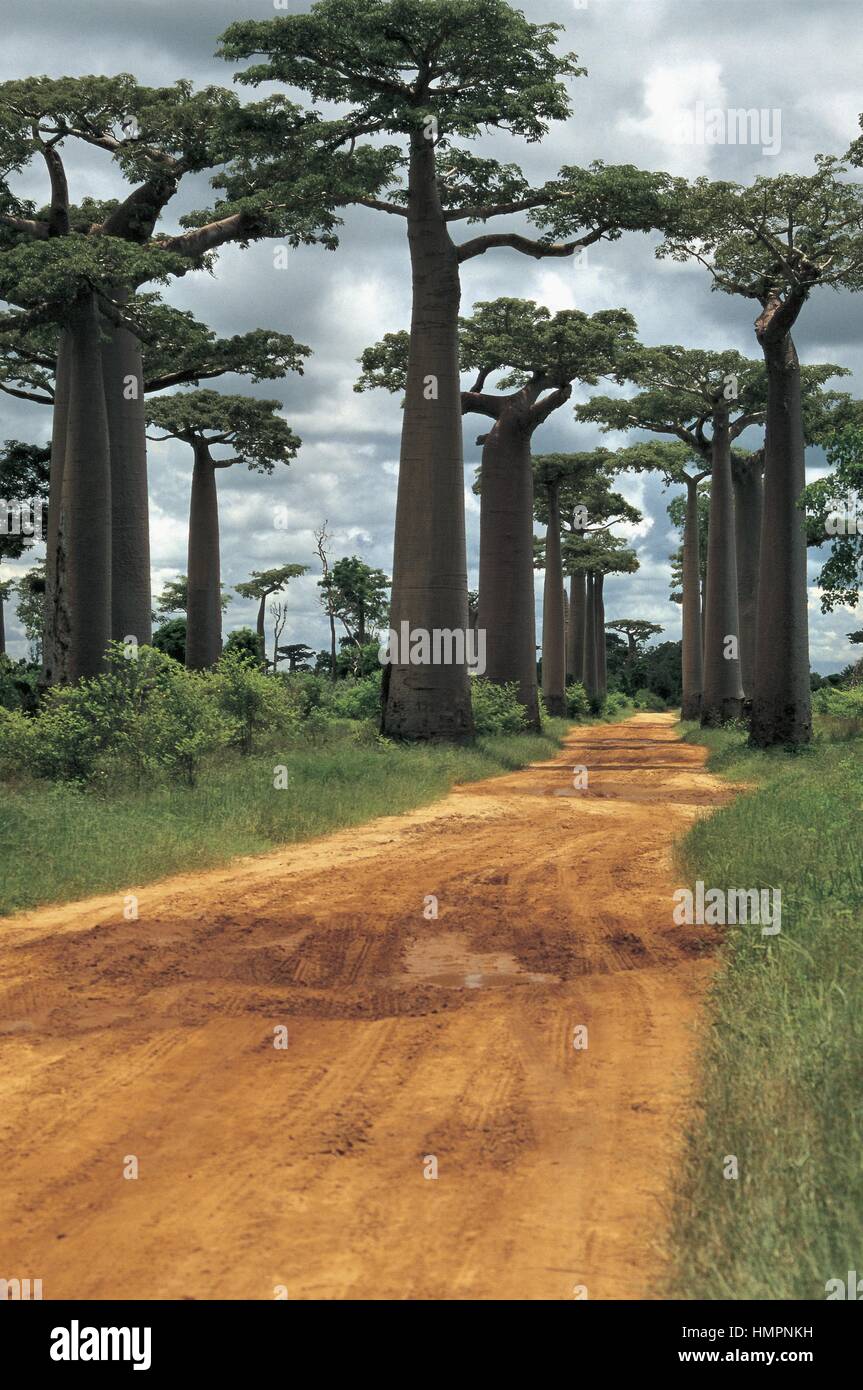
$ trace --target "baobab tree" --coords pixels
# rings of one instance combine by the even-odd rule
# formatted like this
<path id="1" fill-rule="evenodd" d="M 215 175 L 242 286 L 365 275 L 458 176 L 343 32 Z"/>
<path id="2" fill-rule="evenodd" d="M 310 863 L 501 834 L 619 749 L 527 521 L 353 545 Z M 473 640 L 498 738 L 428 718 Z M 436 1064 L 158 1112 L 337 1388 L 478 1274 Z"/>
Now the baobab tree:
<path id="1" fill-rule="evenodd" d="M 624 619 L 615 619 L 605 623 L 605 630 L 620 633 L 625 637 L 627 645 L 626 661 L 628 666 L 632 666 L 641 654 L 645 643 L 651 636 L 660 634 L 665 630 L 662 626 L 646 620 Z"/>
<path id="2" fill-rule="evenodd" d="M 274 594 L 283 592 L 287 587 L 291 579 L 299 577 L 307 572 L 308 566 L 300 564 L 290 563 L 263 571 L 253 571 L 249 580 L 235 586 L 236 592 L 246 598 L 259 600 L 256 624 L 259 657 L 262 668 L 266 670 L 269 664 L 266 652 L 265 622 L 267 601 Z"/>
<path id="3" fill-rule="evenodd" d="M 754 328 L 766 367 L 766 421 L 763 498 L 763 533 L 770 543 L 761 546 L 757 617 L 757 643 L 750 734 L 754 746 L 801 745 L 812 739 L 808 638 L 806 533 L 798 503 L 805 484 L 804 431 L 801 372 L 792 332 L 810 295 L 819 284 L 856 291 L 863 288 L 863 186 L 844 180 L 845 167 L 833 157 L 817 156 L 815 174 L 758 177 L 750 187 L 698 179 L 678 202 L 678 213 L 657 253 L 679 260 L 695 260 L 710 272 L 713 288 L 751 300 L 759 306 Z"/>
<path id="4" fill-rule="evenodd" d="M 188 541 L 188 585 L 185 665 L 190 669 L 205 669 L 215 664 L 221 654 L 221 577 L 219 523 L 216 471 L 240 464 L 260 473 L 272 474 L 278 463 L 289 463 L 295 456 L 301 442 L 280 414 L 281 402 L 201 390 L 166 395 L 146 402 L 147 423 L 162 433 L 147 435 L 154 442 L 175 439 L 191 446 L 193 462 Z M 217 453 L 223 447 L 231 451 L 227 458 Z"/>
<path id="5" fill-rule="evenodd" d="M 486 634 L 486 678 L 500 684 L 515 683 L 530 728 L 539 729 L 533 567 L 534 480 L 531 451 L 534 432 L 570 399 L 573 381 L 595 384 L 601 376 L 615 377 L 617 360 L 624 357 L 635 342 L 635 322 L 626 310 L 605 310 L 589 315 L 571 309 L 554 314 L 530 301 L 504 298 L 475 304 L 472 317 L 459 320 L 460 370 L 473 380 L 461 393 L 462 413 L 482 415 L 492 421 L 491 429 L 476 440 L 483 448 L 477 491 L 480 495 L 480 544 L 478 628 Z M 406 389 L 410 336 L 405 332 L 390 334 L 362 354 L 363 371 L 355 390 L 381 385 L 392 391 Z"/>
<path id="6" fill-rule="evenodd" d="M 149 547 L 143 376 L 136 290 L 209 265 L 218 246 L 268 236 L 333 245 L 336 218 L 313 193 L 314 180 L 303 182 L 310 155 L 309 122 L 288 102 L 271 119 L 282 128 L 284 180 L 281 201 L 214 219 L 188 213 L 178 234 L 160 233 L 156 227 L 186 177 L 217 167 L 256 140 L 256 106 L 241 107 L 235 93 L 212 87 L 196 93 L 186 80 L 165 88 L 144 88 L 127 74 L 114 77 L 38 78 L 0 84 L 0 296 L 23 311 L 0 317 L 0 329 L 32 328 L 49 321 L 58 328 L 49 534 L 45 658 L 47 679 L 71 679 L 100 670 L 110 636 L 150 639 Z M 84 146 L 101 149 L 131 189 L 121 200 L 72 202 L 67 176 L 68 152 Z M 9 180 L 35 159 L 43 163 L 50 200 L 41 212 L 13 190 Z"/>
<path id="7" fill-rule="evenodd" d="M 563 544 L 563 566 L 566 573 L 579 573 L 585 575 L 585 614 L 582 665 L 584 687 L 591 702 L 596 706 L 603 701 L 607 693 L 604 581 L 607 574 L 636 572 L 640 565 L 634 551 L 621 539 L 603 530 L 591 535 L 568 535 Z"/>
<path id="8" fill-rule="evenodd" d="M 537 258 L 572 255 L 578 248 L 620 236 L 624 228 L 643 230 L 662 221 L 670 179 L 630 168 L 563 168 L 555 181 L 533 189 L 517 167 L 475 155 L 457 144 L 490 127 L 536 142 L 571 110 L 565 80 L 582 74 L 574 55 L 555 52 L 558 24 L 533 24 L 502 0 L 463 0 L 456 4 L 417 0 L 319 0 L 308 13 L 232 25 L 223 36 L 221 53 L 228 59 L 260 59 L 237 76 L 249 84 L 277 81 L 344 108 L 333 128 L 363 158 L 379 135 L 398 137 L 387 196 L 367 197 L 346 182 L 334 195 L 337 202 L 362 204 L 405 221 L 412 269 L 412 315 L 394 544 L 391 628 L 464 631 L 468 625 L 458 333 L 461 265 L 499 247 Z M 413 738 L 468 738 L 473 730 L 467 663 L 426 667 L 396 661 L 385 668 L 384 727 L 386 733 Z M 229 208 L 265 199 L 282 178 L 279 153 L 242 165 L 224 180 Z M 486 231 L 457 245 L 450 233 L 456 221 L 481 222 L 525 212 L 543 234 L 535 239 L 518 230 Z"/>
<path id="9" fill-rule="evenodd" d="M 387 617 L 389 580 L 382 570 L 370 567 L 357 556 L 339 558 L 318 583 L 323 592 L 325 605 L 343 625 L 349 643 L 358 649 L 364 647 L 378 631 Z"/>
<path id="10" fill-rule="evenodd" d="M 633 351 L 626 373 L 641 389 L 634 398 L 597 398 L 576 409 L 578 418 L 601 422 L 603 429 L 638 429 L 675 437 L 703 462 L 701 473 L 710 473 L 711 478 L 700 717 L 704 725 L 720 724 L 740 717 L 744 693 L 741 673 L 737 538 L 746 536 L 747 556 L 759 546 L 753 528 L 760 523 L 760 513 L 736 517 L 732 457 L 734 443 L 751 426 L 761 426 L 766 418 L 767 374 L 764 365 L 733 351 L 709 352 L 669 345 Z M 692 566 L 692 582 L 684 589 L 684 687 L 685 717 L 695 717 L 695 694 L 698 680 L 694 602 L 695 573 L 692 552 L 685 549 L 685 558 Z M 828 364 L 806 368 L 806 390 L 813 391 L 841 369 Z M 687 485 L 689 506 L 694 509 L 699 473 L 678 476 Z"/>
<path id="11" fill-rule="evenodd" d="M 264 327 L 222 339 L 190 313 L 165 305 L 157 294 L 140 295 L 136 302 L 140 330 L 146 339 L 142 362 L 144 397 L 187 383 L 195 384 L 229 374 L 246 376 L 253 382 L 276 379 L 291 371 L 301 373 L 310 349 L 286 334 Z M 56 372 L 58 328 L 49 323 L 14 332 L 0 333 L 0 390 L 44 406 L 54 406 L 58 387 Z M 62 530 L 52 523 L 49 509 L 48 544 L 48 576 L 62 570 Z M 192 634 L 203 631 L 198 615 L 198 599 L 193 599 Z M 50 646 L 45 655 L 46 677 L 59 677 L 61 672 L 51 669 Z M 49 579 L 47 610 L 57 612 Z M 209 649 L 213 646 L 212 630 L 213 605 L 211 601 Z M 200 654 L 193 644 L 192 660 L 197 664 Z M 147 412 L 145 404 L 143 417 L 146 429 Z M 112 528 L 113 538 L 123 533 Z"/>
<path id="12" fill-rule="evenodd" d="M 570 610 L 570 629 L 575 629 L 582 652 L 587 650 L 586 625 L 596 619 L 588 616 L 589 599 L 596 604 L 595 586 L 587 570 L 577 566 L 572 572 L 563 565 L 563 540 L 605 531 L 616 521 L 640 522 L 642 514 L 609 488 L 617 457 L 609 450 L 601 449 L 573 454 L 560 453 L 537 456 L 534 460 L 536 520 L 545 527 L 545 543 L 536 552 L 544 569 L 542 667 L 543 698 L 550 713 L 566 713 L 565 689 L 567 673 L 564 574 L 575 573 Z M 573 654 L 573 667 L 584 675 L 583 659 Z"/>
<path id="13" fill-rule="evenodd" d="M 744 693 L 740 677 L 736 547 L 731 470 L 731 444 L 746 428 L 763 420 L 764 368 L 734 352 L 706 352 L 671 346 L 643 349 L 631 355 L 628 376 L 642 389 L 632 400 L 597 398 L 576 409 L 579 418 L 599 421 L 605 429 L 639 429 L 672 435 L 703 460 L 703 469 L 697 474 L 679 474 L 688 488 L 689 506 L 695 507 L 695 493 L 702 474 L 712 473 L 707 586 L 708 604 L 705 612 L 700 712 L 704 724 L 721 723 L 740 716 Z M 695 644 L 701 644 L 701 625 L 695 623 L 692 585 L 688 583 L 684 611 L 684 648 L 690 664 L 685 681 L 687 717 L 692 717 L 698 680 L 698 657 L 693 661 Z M 686 556 L 691 564 L 691 546 Z"/>

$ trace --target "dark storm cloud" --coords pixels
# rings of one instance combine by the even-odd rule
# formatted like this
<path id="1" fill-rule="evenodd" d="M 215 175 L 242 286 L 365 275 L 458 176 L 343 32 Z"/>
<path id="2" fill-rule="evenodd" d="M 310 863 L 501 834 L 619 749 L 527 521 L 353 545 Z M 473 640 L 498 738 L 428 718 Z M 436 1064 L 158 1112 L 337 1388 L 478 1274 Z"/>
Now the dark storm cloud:
<path id="1" fill-rule="evenodd" d="M 565 25 L 560 47 L 576 51 L 590 74 L 572 81 L 573 117 L 534 147 L 497 133 L 481 142 L 482 152 L 519 163 L 533 182 L 551 177 L 563 163 L 586 164 L 596 158 L 678 173 L 746 181 L 760 173 L 810 170 L 815 152 L 842 153 L 859 130 L 861 41 L 857 0 L 725 0 L 524 0 L 528 18 Z M 270 243 L 222 253 L 215 275 L 192 274 L 170 290 L 170 299 L 226 334 L 266 325 L 289 332 L 315 350 L 304 375 L 251 387 L 229 378 L 220 387 L 278 399 L 304 443 L 296 462 L 269 478 L 236 469 L 220 475 L 224 577 L 233 585 L 255 569 L 289 560 L 310 564 L 312 571 L 291 586 L 288 638 L 324 646 L 326 631 L 317 600 L 313 529 L 328 517 L 336 554 L 357 553 L 389 573 L 401 413 L 399 399 L 380 393 L 354 394 L 357 358 L 366 344 L 409 322 L 409 269 L 402 220 L 359 209 L 347 213 L 337 254 L 309 248 L 289 252 L 287 269 L 277 269 Z M 165 84 L 187 75 L 197 84 L 230 85 L 235 65 L 214 57 L 219 34 L 235 19 L 271 17 L 280 12 L 262 0 L 89 0 L 70 6 L 55 0 L 6 0 L 0 78 L 130 71 L 147 84 Z M 711 290 L 705 271 L 654 260 L 655 237 L 631 236 L 591 250 L 586 265 L 534 261 L 507 250 L 476 259 L 463 268 L 463 307 L 504 294 L 588 311 L 624 305 L 635 314 L 643 340 L 737 350 L 756 356 L 752 304 Z M 665 510 L 670 496 L 658 479 L 627 476 L 620 487 L 646 514 L 634 540 L 643 567 L 636 575 L 608 581 L 607 614 L 648 617 L 679 636 L 679 608 L 668 601 L 668 555 L 675 545 Z M 184 569 L 190 470 L 182 445 L 154 445 L 151 462 L 154 588 Z M 796 336 L 803 361 L 835 361 L 854 369 L 843 388 L 859 391 L 863 370 L 857 297 L 819 290 L 806 308 Z M 700 101 L 707 107 L 780 111 L 781 151 L 774 157 L 751 145 L 681 145 L 668 135 L 672 116 Z M 577 424 L 567 406 L 535 438 L 537 452 L 620 445 L 626 439 Z M 820 670 L 845 664 L 849 649 L 844 634 L 860 623 L 845 611 L 822 619 L 813 593 L 813 659 Z M 88 150 L 71 161 L 73 195 L 115 196 L 120 189 L 105 157 Z M 477 585 L 478 507 L 470 492 L 479 451 L 474 442 L 482 422 L 469 418 L 465 429 L 468 542 L 471 586 Z M 5 398 L 0 437 L 46 438 L 48 412 Z M 166 221 L 173 228 L 180 212 L 212 200 L 206 177 L 186 185 Z M 253 621 L 253 606 L 235 598 L 227 625 Z M 279 505 L 289 508 L 290 528 L 277 531 L 273 520 Z M 34 170 L 27 190 L 41 198 L 40 171 Z M 238 87 L 243 101 L 256 93 Z"/>

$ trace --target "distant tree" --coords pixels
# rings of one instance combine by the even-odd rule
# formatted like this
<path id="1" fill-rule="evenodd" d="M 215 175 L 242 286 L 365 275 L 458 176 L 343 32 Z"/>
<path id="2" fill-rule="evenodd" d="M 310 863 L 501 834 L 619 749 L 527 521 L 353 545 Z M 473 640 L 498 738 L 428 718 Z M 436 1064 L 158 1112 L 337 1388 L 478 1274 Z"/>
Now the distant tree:
<path id="1" fill-rule="evenodd" d="M 177 613 L 186 613 L 188 606 L 188 578 L 184 573 L 175 580 L 165 581 L 161 592 L 156 599 L 154 616 L 165 616 Z M 226 586 L 222 584 L 220 601 L 222 613 L 226 611 L 232 600 L 230 593 L 226 591 Z"/>
<path id="2" fill-rule="evenodd" d="M 298 671 L 309 671 L 313 669 L 309 663 L 315 655 L 314 650 L 301 643 L 276 647 L 276 658 L 282 658 L 288 661 L 289 674 Z"/>
<path id="3" fill-rule="evenodd" d="M 277 463 L 290 463 L 301 443 L 280 414 L 281 402 L 203 390 L 170 394 L 148 401 L 146 411 L 147 423 L 163 432 L 148 439 L 178 439 L 191 447 L 193 463 L 188 542 L 188 627 L 186 663 L 190 669 L 205 669 L 215 664 L 221 654 L 220 567 L 220 542 L 216 471 L 241 464 L 256 472 L 271 474 Z M 232 451 L 227 458 L 218 452 L 223 447 Z"/>
<path id="4" fill-rule="evenodd" d="M 250 627 L 244 626 L 230 631 L 224 647 L 224 653 L 239 653 L 246 657 L 253 663 L 257 663 L 259 659 L 259 641 L 257 633 Z"/>
<path id="5" fill-rule="evenodd" d="M 270 597 L 285 590 L 291 579 L 301 576 L 307 572 L 308 566 L 299 564 L 290 563 L 263 571 L 254 571 L 249 580 L 235 586 L 236 592 L 245 598 L 258 600 L 258 610 L 256 627 L 258 650 L 258 656 L 262 669 L 266 670 L 268 665 L 266 650 L 265 626 L 266 604 Z"/>
<path id="6" fill-rule="evenodd" d="M 356 556 L 339 558 L 319 583 L 327 603 L 344 627 L 348 641 L 362 648 L 386 621 L 388 610 L 388 593 L 390 581 L 382 570 L 372 568 Z"/>
<path id="7" fill-rule="evenodd" d="M 34 660 L 40 661 L 44 628 L 45 606 L 45 588 L 46 584 L 45 565 L 44 560 L 39 562 L 23 575 L 17 582 L 18 601 L 16 610 L 18 618 L 30 643 L 31 654 Z"/>
<path id="8" fill-rule="evenodd" d="M 154 630 L 152 638 L 152 646 L 163 652 L 182 664 L 185 664 L 187 623 L 185 618 L 173 618 L 163 623 Z"/>
<path id="9" fill-rule="evenodd" d="M 649 637 L 660 633 L 664 630 L 662 626 L 646 620 L 618 619 L 611 621 L 606 621 L 605 626 L 606 630 L 623 634 L 627 642 L 627 661 L 631 666 L 642 653 L 642 648 Z"/>
<path id="10" fill-rule="evenodd" d="M 330 659 L 329 674 L 332 681 L 337 680 L 337 652 L 336 619 L 334 603 L 334 595 L 328 581 L 330 573 L 328 542 L 331 536 L 327 530 L 327 519 L 314 533 L 317 554 L 321 563 L 322 577 L 319 586 L 322 590 L 321 600 L 328 618 L 330 634 Z"/>

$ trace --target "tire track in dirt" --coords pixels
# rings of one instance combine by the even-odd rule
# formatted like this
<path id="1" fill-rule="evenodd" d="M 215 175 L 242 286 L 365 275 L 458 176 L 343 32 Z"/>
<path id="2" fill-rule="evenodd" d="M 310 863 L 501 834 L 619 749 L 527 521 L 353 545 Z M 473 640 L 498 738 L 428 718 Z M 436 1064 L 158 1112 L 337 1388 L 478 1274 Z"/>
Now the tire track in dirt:
<path id="1" fill-rule="evenodd" d="M 703 749 L 678 741 L 671 716 L 641 715 L 623 724 L 573 730 L 553 761 L 458 789 L 434 805 L 198 876 L 184 876 L 139 889 L 139 921 L 124 922 L 122 893 L 4 920 L 0 994 L 0 1276 L 42 1278 L 45 1298 L 273 1298 L 274 1285 L 286 1285 L 292 1298 L 425 1299 L 567 1299 L 583 1284 L 593 1299 L 653 1297 L 663 1262 L 663 1217 L 693 1078 L 693 1028 L 710 972 L 716 929 L 672 926 L 672 842 L 697 815 L 728 798 L 728 788 L 703 771 Z M 572 768 L 588 767 L 589 790 L 574 790 Z M 573 1029 L 588 1026 L 588 1050 L 572 1048 Z M 131 1153 L 140 1163 L 136 1182 L 121 1176 Z M 272 1047 L 277 1026 L 288 1027 L 288 1049 Z M 437 919 L 422 915 L 427 894 L 438 898 Z M 437 1180 L 422 1177 L 428 1157 L 438 1160 Z"/>

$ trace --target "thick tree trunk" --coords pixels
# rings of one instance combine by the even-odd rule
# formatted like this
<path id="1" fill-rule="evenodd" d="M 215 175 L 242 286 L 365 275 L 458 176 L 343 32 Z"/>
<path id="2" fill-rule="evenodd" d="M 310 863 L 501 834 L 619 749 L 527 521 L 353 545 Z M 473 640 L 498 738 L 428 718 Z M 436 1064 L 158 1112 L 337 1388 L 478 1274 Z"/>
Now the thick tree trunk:
<path id="1" fill-rule="evenodd" d="M 788 334 L 778 340 L 762 339 L 768 378 L 763 514 L 757 611 L 756 666 L 750 737 L 755 746 L 808 744 L 812 736 L 807 607 L 807 554 L 804 513 L 796 506 L 806 481 L 799 364 L 792 337 Z"/>
<path id="2" fill-rule="evenodd" d="M 757 605 L 761 531 L 763 506 L 763 454 L 759 453 L 749 460 L 733 465 L 733 473 L 740 643 L 741 679 L 745 697 L 750 699 L 753 693 L 755 666 Z"/>
<path id="3" fill-rule="evenodd" d="M 63 487 L 72 351 L 70 328 L 64 326 L 60 331 L 56 363 L 49 487 L 49 499 L 46 544 L 46 585 L 40 685 L 44 686 L 68 680 L 69 623 L 66 590 L 66 547 Z"/>
<path id="4" fill-rule="evenodd" d="M 597 699 L 604 700 L 607 694 L 607 657 L 605 623 L 604 590 L 605 574 L 599 573 L 595 575 L 594 586 L 596 661 L 597 683 Z"/>
<path id="5" fill-rule="evenodd" d="M 483 447 L 480 520 L 479 603 L 478 629 L 486 634 L 486 678 L 496 683 L 516 682 L 518 698 L 527 711 L 529 727 L 538 731 L 540 727 L 537 675 L 533 553 L 533 483 L 530 448 L 530 432 L 524 422 L 505 410 L 487 436 Z"/>
<path id="6" fill-rule="evenodd" d="M 111 467 L 108 422 L 103 383 L 99 314 L 94 298 L 77 306 L 71 316 L 69 335 L 72 354 L 63 477 L 63 523 L 65 530 L 65 566 L 69 629 L 68 680 L 94 675 L 103 670 L 106 649 L 111 637 L 111 593 L 112 571 L 111 523 Z"/>
<path id="7" fill-rule="evenodd" d="M 542 685 L 544 701 L 549 714 L 555 717 L 566 717 L 565 674 L 564 582 L 562 568 L 559 484 L 547 484 L 548 506 L 548 523 L 546 532 L 542 638 Z"/>
<path id="8" fill-rule="evenodd" d="M 698 513 L 698 482 L 693 478 L 686 478 L 686 506 L 684 528 L 682 582 L 682 718 L 689 720 L 699 719 L 700 713 L 703 669 L 701 601 L 700 552 Z"/>
<path id="9" fill-rule="evenodd" d="M 567 636 L 567 681 L 583 682 L 584 669 L 585 580 L 584 573 L 570 575 L 569 606 L 569 626 Z"/>
<path id="10" fill-rule="evenodd" d="M 704 662 L 701 707 L 701 722 L 704 727 L 718 726 L 739 718 L 742 706 L 743 690 L 740 671 L 737 572 L 730 437 L 727 411 L 719 409 L 714 413 L 708 545 L 707 583 L 708 600 L 705 616 Z"/>
<path id="11" fill-rule="evenodd" d="M 435 174 L 434 147 L 419 127 L 411 136 L 408 214 L 408 237 L 412 269 L 412 318 L 396 515 L 390 625 L 401 641 L 402 624 L 426 634 L 427 643 L 438 633 L 461 633 L 466 655 L 468 619 L 461 400 L 457 333 L 460 292 L 457 253 L 443 217 Z M 409 663 L 409 652 L 395 651 L 385 683 L 382 728 L 390 737 L 466 740 L 474 735 L 467 661 Z"/>
<path id="12" fill-rule="evenodd" d="M 212 667 L 219 659 L 222 650 L 220 556 L 218 500 L 214 465 L 206 445 L 195 445 L 190 510 L 188 546 L 188 582 L 186 664 L 188 669 L 200 670 Z"/>
<path id="13" fill-rule="evenodd" d="M 120 642 L 134 636 L 140 644 L 150 644 L 152 637 L 147 450 L 143 370 L 140 341 L 135 335 L 102 319 L 102 362 L 111 454 L 112 534 L 112 637 Z M 122 303 L 128 296 L 118 291 L 116 296 Z"/>
<path id="14" fill-rule="evenodd" d="M 0 592 L 0 656 L 4 656 L 6 653 L 5 614 L 5 601 L 2 592 Z"/>
<path id="15" fill-rule="evenodd" d="M 595 594 L 596 575 L 589 571 L 585 577 L 585 613 L 584 634 L 583 681 L 588 698 L 592 703 L 599 699 L 599 676 L 597 662 L 597 641 L 596 626 L 597 610 Z"/>

